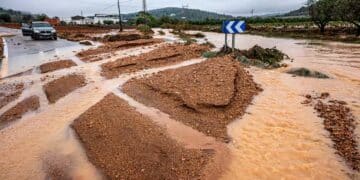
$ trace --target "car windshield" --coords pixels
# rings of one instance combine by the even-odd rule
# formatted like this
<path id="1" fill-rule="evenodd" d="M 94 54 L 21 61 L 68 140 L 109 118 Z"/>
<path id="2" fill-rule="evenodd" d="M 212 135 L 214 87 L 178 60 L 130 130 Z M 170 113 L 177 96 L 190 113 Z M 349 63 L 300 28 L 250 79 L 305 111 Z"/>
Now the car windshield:
<path id="1" fill-rule="evenodd" d="M 35 27 L 51 27 L 51 25 L 47 23 L 33 23 L 32 26 Z"/>

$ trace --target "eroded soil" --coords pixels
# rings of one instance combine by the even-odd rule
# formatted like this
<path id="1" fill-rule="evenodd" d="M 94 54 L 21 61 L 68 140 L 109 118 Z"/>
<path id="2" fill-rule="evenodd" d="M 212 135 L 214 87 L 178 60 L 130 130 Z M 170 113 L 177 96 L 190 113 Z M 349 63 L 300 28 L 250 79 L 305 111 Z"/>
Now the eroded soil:
<path id="1" fill-rule="evenodd" d="M 153 76 L 140 79 L 133 79 L 124 85 L 123 90 L 138 101 L 147 105 L 155 107 L 168 114 L 173 118 L 186 124 L 210 136 L 212 136 L 223 141 L 228 142 L 229 138 L 227 134 L 227 125 L 236 118 L 243 115 L 247 106 L 251 103 L 252 99 L 260 90 L 253 81 L 252 78 L 239 63 L 226 56 L 225 58 L 215 58 L 199 64 L 159 73 Z"/>
<path id="2" fill-rule="evenodd" d="M 76 62 L 75 64 L 72 60 L 58 60 L 60 61 L 51 62 L 40 65 L 40 69 L 41 73 L 46 73 L 55 71 L 72 67 L 72 66 L 76 66 Z"/>
<path id="3" fill-rule="evenodd" d="M 5 106 L 9 103 L 20 97 L 20 96 L 24 89 L 24 84 L 22 83 L 4 83 L 0 84 L 0 109 Z"/>
<path id="4" fill-rule="evenodd" d="M 80 139 L 84 146 L 90 160 L 95 166 L 99 168 L 106 177 L 110 179 L 201 179 L 203 169 L 210 160 L 213 153 L 212 149 L 187 149 L 168 137 L 165 130 L 154 123 L 149 119 L 132 108 L 123 100 L 113 94 L 109 94 L 103 100 L 96 104 L 74 121 L 73 126 Z"/>
<path id="5" fill-rule="evenodd" d="M 100 55 L 105 53 L 109 53 L 121 50 L 142 46 L 157 44 L 163 42 L 163 40 L 159 39 L 139 39 L 141 40 L 127 41 L 120 41 L 110 42 L 96 48 L 91 49 L 87 50 L 77 53 L 77 55 L 82 61 L 87 62 L 92 62 L 101 60 L 104 58 L 99 56 Z"/>
<path id="6" fill-rule="evenodd" d="M 86 85 L 86 80 L 84 76 L 80 75 L 73 74 L 71 75 L 65 76 L 50 82 L 46 84 L 43 88 L 48 99 L 51 104 L 55 103 L 57 101 L 68 94 L 77 89 Z"/>
<path id="7" fill-rule="evenodd" d="M 334 147 L 339 155 L 344 158 L 348 165 L 354 170 L 359 171 L 360 169 L 360 154 L 358 150 L 358 144 L 355 139 L 355 135 L 354 131 L 355 129 L 355 118 L 351 112 L 350 108 L 347 107 L 347 102 L 329 99 L 329 93 L 323 93 L 317 97 L 313 97 L 309 95 L 306 96 L 307 99 L 302 103 L 313 105 L 319 116 L 324 119 L 324 126 L 326 130 L 330 133 L 330 137 L 334 143 Z"/>
<path id="8" fill-rule="evenodd" d="M 124 73 L 129 73 L 150 68 L 168 65 L 179 62 L 195 58 L 199 58 L 205 51 L 209 50 L 208 46 L 199 45 L 195 44 L 189 45 L 175 44 L 170 45 L 166 45 L 159 47 L 156 49 L 147 53 L 142 54 L 138 56 L 122 58 L 115 61 L 106 63 L 102 65 L 102 76 L 103 76 L 109 79 L 114 78 Z"/>
<path id="9" fill-rule="evenodd" d="M 27 98 L 16 105 L 4 113 L 0 116 L 0 128 L 5 125 L 13 121 L 20 119 L 24 114 L 28 112 L 37 110 L 40 106 L 39 98 L 36 96 L 32 96 L 28 98 Z"/>

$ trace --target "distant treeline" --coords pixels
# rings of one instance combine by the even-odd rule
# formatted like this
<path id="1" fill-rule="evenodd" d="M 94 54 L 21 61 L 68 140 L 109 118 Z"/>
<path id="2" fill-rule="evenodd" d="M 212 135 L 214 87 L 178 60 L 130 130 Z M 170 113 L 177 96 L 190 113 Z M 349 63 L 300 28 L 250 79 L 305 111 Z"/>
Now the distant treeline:
<path id="1" fill-rule="evenodd" d="M 18 23 L 34 21 L 42 21 L 49 17 L 45 14 L 33 14 L 20 11 L 18 11 L 10 9 L 5 9 L 0 7 L 0 23 L 11 23 L 9 22 Z"/>

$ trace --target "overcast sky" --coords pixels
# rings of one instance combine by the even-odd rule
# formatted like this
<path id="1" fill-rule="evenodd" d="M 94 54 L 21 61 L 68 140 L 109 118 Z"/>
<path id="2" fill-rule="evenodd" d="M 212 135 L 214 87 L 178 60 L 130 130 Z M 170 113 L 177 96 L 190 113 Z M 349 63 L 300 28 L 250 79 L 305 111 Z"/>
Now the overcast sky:
<path id="1" fill-rule="evenodd" d="M 148 9 L 153 9 L 165 7 L 180 7 L 183 5 L 189 5 L 189 8 L 211 11 L 223 14 L 223 13 L 233 15 L 249 15 L 251 9 L 255 9 L 255 14 L 267 14 L 272 13 L 285 12 L 296 9 L 305 4 L 306 0 L 147 0 Z M 0 7 L 35 13 L 45 13 L 51 16 L 68 17 L 78 15 L 83 11 L 84 15 L 92 15 L 96 13 L 116 13 L 117 11 L 116 0 L 0 0 Z M 120 0 L 123 13 L 136 12 L 142 8 L 142 0 Z"/>

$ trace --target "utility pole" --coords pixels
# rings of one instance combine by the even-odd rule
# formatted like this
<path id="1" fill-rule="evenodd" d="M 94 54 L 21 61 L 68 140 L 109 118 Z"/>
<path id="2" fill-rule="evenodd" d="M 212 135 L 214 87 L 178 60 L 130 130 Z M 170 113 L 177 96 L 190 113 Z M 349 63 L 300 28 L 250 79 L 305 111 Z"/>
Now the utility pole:
<path id="1" fill-rule="evenodd" d="M 255 9 L 252 9 L 251 12 L 253 18 L 255 10 Z"/>
<path id="2" fill-rule="evenodd" d="M 147 7 L 146 0 L 143 0 L 143 12 L 146 13 L 147 11 Z"/>
<path id="3" fill-rule="evenodd" d="M 122 21 L 121 14 L 120 5 L 120 1 L 118 0 L 118 10 L 119 20 L 120 32 L 124 31 L 123 30 Z"/>

